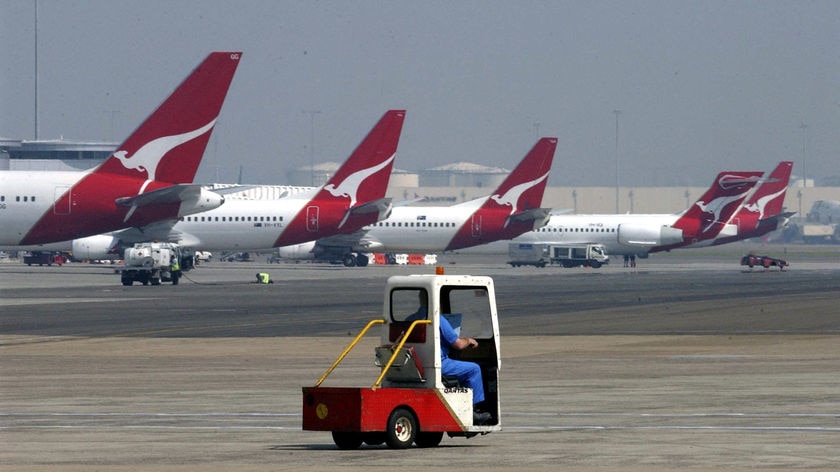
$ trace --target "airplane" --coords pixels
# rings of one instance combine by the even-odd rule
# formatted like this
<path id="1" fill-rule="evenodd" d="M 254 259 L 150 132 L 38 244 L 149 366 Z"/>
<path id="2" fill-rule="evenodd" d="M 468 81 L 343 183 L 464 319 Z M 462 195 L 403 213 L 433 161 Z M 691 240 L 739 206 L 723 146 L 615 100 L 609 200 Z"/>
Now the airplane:
<path id="1" fill-rule="evenodd" d="M 169 220 L 219 207 L 224 201 L 223 197 L 191 183 L 195 175 L 241 57 L 241 52 L 212 52 L 142 124 L 100 165 L 90 171 L 0 171 L 0 246 L 22 250 L 29 246 L 65 241 L 129 227 L 142 227 L 163 220 Z"/>
<path id="2" fill-rule="evenodd" d="M 718 174 L 709 189 L 688 209 L 679 214 L 603 214 L 581 215 L 552 214 L 545 226 L 507 241 L 475 248 L 468 252 L 481 253 L 507 253 L 508 243 L 557 244 L 603 244 L 606 254 L 647 257 L 648 252 L 667 250 L 714 239 L 760 179 L 762 172 L 743 172 L 723 172 Z"/>
<path id="3" fill-rule="evenodd" d="M 484 244 L 502 239 L 509 239 L 543 225 L 548 217 L 550 209 L 540 208 L 558 138 L 546 137 L 540 139 L 499 187 L 488 196 L 446 207 L 417 206 L 395 206 L 388 218 L 365 227 L 359 233 L 325 238 L 303 244 L 278 248 L 279 256 L 291 259 L 312 259 L 340 261 L 346 266 L 366 266 L 370 259 L 363 253 L 376 252 L 435 252 L 450 251 Z"/>
<path id="4" fill-rule="evenodd" d="M 222 207 L 194 215 L 183 217 L 173 224 L 167 222 L 149 225 L 140 230 L 133 228 L 72 241 L 73 257 L 99 259 L 105 254 L 121 253 L 122 249 L 133 243 L 154 240 L 172 242 L 191 249 L 213 251 L 253 251 L 306 242 L 336 234 L 350 234 L 386 216 L 391 208 L 391 199 L 385 197 L 405 115 L 405 110 L 391 110 L 386 112 L 335 174 L 321 187 L 290 193 L 280 199 L 262 200 L 227 199 Z M 231 192 L 242 190 L 232 186 Z"/>
<path id="5" fill-rule="evenodd" d="M 787 225 L 790 218 L 795 212 L 783 212 L 783 204 L 793 165 L 792 161 L 783 161 L 760 182 L 753 193 L 731 218 L 727 227 L 716 237 L 712 239 L 712 245 L 720 245 L 742 240 L 760 237 Z"/>

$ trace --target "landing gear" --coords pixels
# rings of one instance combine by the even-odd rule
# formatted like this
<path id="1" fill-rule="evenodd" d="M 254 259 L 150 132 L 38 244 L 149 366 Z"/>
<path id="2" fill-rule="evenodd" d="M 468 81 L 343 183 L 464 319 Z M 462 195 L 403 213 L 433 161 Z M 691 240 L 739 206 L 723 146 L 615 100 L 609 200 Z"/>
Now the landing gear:
<path id="1" fill-rule="evenodd" d="M 361 267 L 365 267 L 369 264 L 369 259 L 366 255 L 362 254 L 350 253 L 346 253 L 342 258 L 342 262 L 344 266 L 348 267 L 352 267 L 356 266 Z"/>

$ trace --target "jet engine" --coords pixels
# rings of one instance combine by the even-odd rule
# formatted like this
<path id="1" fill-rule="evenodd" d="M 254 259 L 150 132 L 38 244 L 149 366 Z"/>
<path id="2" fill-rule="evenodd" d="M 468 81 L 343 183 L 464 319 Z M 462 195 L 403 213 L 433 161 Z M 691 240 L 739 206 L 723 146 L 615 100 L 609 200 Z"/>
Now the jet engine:
<path id="1" fill-rule="evenodd" d="M 618 228 L 618 240 L 620 244 L 630 246 L 656 246 L 680 243 L 684 240 L 682 230 L 667 226 L 653 227 L 649 225 L 631 224 L 621 224 Z"/>
<path id="2" fill-rule="evenodd" d="M 225 199 L 222 195 L 206 189 L 202 188 L 194 195 L 183 195 L 179 210 L 179 216 L 190 215 L 207 211 L 220 207 L 224 203 Z"/>
<path id="3" fill-rule="evenodd" d="M 121 247 L 120 240 L 112 235 L 101 234 L 83 238 L 72 240 L 72 249 L 73 257 L 79 260 L 90 259 L 95 260 L 112 259 L 122 259 L 124 247 Z"/>

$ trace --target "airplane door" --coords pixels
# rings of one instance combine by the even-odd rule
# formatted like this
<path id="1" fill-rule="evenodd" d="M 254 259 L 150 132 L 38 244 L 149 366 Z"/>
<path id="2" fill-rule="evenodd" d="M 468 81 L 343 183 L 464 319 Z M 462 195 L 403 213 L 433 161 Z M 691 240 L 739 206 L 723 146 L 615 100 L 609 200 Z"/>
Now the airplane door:
<path id="1" fill-rule="evenodd" d="M 318 232 L 319 228 L 319 206 L 309 206 L 306 210 L 306 228 L 308 232 Z"/>
<path id="2" fill-rule="evenodd" d="M 72 195 L 71 188 L 67 186 L 59 186 L 55 187 L 54 194 L 54 213 L 60 215 L 68 215 L 71 213 L 72 201 Z M 62 198 L 66 193 L 68 197 L 66 203 L 67 204 L 60 204 Z"/>
<path id="3" fill-rule="evenodd" d="M 480 237 L 482 234 L 482 216 L 479 214 L 472 214 L 471 229 L 472 237 Z"/>

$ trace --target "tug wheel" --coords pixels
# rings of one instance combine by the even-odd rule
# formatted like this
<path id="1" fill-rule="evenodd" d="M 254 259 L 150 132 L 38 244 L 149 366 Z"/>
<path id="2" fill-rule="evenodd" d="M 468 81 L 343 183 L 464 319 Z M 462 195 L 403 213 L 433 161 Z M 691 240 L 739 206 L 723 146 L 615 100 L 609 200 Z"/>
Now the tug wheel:
<path id="1" fill-rule="evenodd" d="M 369 433 L 364 433 L 363 438 L 363 442 L 368 445 L 373 446 L 377 446 L 382 444 L 386 442 L 386 437 L 384 432 L 367 432 Z"/>
<path id="2" fill-rule="evenodd" d="M 333 431 L 332 436 L 335 443 L 339 448 L 345 450 L 358 449 L 361 445 L 363 441 L 361 436 L 359 433 L 349 432 Z"/>
<path id="3" fill-rule="evenodd" d="M 433 447 L 437 447 L 440 443 L 443 436 L 443 432 L 418 432 L 415 441 L 418 447 L 424 448 Z"/>
<path id="4" fill-rule="evenodd" d="M 396 408 L 390 415 L 387 423 L 386 436 L 386 442 L 389 447 L 396 449 L 404 449 L 409 447 L 414 442 L 417 432 L 417 421 L 413 413 L 405 408 Z"/>

